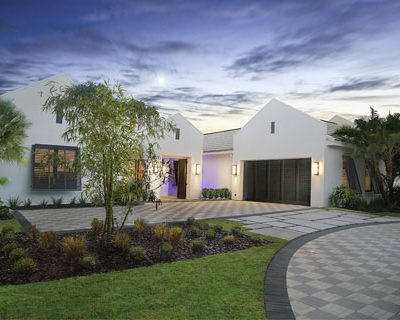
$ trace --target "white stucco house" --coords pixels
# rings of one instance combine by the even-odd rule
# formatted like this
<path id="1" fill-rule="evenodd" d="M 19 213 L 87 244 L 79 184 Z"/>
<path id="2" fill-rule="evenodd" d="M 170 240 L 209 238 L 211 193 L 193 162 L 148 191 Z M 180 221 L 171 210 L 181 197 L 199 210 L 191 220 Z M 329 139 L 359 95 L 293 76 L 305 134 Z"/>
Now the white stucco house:
<path id="1" fill-rule="evenodd" d="M 163 199 L 200 199 L 202 188 L 228 188 L 231 192 L 231 199 L 299 204 L 316 207 L 329 205 L 329 196 L 335 187 L 345 184 L 354 188 L 365 197 L 375 197 L 377 189 L 372 175 L 362 159 L 353 159 L 351 147 L 335 140 L 331 135 L 338 126 L 353 124 L 337 115 L 329 121 L 323 121 L 312 117 L 276 99 L 272 99 L 242 128 L 204 134 L 179 113 L 168 118 L 176 126 L 176 131 L 170 133 L 160 141 L 158 153 L 161 161 L 168 167 L 169 177 L 166 183 L 156 188 L 156 197 Z M 61 136 L 65 129 L 65 125 L 62 120 L 49 113 L 42 112 L 42 106 L 49 94 L 49 89 L 52 85 L 67 86 L 74 82 L 66 76 L 61 74 L 43 80 L 0 96 L 0 99 L 12 100 L 31 123 L 24 144 L 29 150 L 26 154 L 26 159 L 30 160 L 28 164 L 0 164 L 0 176 L 9 177 L 9 183 L 0 188 L 0 198 L 4 200 L 18 196 L 20 200 L 31 199 L 35 203 L 61 197 L 66 202 L 80 194 L 83 181 L 72 178 L 67 174 L 68 168 L 50 168 L 45 172 L 37 168 L 41 152 L 54 151 L 60 155 L 69 159 L 79 156 L 79 151 L 74 145 L 66 143 Z"/>

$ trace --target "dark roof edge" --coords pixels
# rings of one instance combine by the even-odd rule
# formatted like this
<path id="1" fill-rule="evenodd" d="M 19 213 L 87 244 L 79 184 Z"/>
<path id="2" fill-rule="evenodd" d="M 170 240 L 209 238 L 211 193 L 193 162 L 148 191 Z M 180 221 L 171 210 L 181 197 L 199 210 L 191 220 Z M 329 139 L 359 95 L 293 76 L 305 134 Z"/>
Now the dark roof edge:
<path id="1" fill-rule="evenodd" d="M 234 128 L 236 129 L 231 129 L 218 131 L 206 133 L 204 133 L 204 135 L 215 134 L 215 133 L 219 133 L 231 131 L 239 130 L 242 128 Z"/>

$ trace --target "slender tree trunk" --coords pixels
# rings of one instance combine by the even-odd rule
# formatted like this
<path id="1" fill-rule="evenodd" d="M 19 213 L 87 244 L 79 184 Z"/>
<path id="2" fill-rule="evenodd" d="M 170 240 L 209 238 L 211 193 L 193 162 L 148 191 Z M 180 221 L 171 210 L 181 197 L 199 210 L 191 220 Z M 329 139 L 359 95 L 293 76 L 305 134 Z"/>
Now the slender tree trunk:
<path id="1" fill-rule="evenodd" d="M 375 176 L 377 182 L 378 188 L 386 205 L 388 204 L 388 195 L 383 182 L 381 173 L 379 169 L 379 164 L 378 162 L 374 162 L 373 165 Z"/>

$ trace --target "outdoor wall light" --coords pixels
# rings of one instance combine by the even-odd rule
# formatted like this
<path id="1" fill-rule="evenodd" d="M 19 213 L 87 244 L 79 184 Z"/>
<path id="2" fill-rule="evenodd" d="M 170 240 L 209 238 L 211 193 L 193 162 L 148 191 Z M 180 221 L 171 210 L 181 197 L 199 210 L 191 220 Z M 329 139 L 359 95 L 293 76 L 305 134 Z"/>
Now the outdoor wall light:
<path id="1" fill-rule="evenodd" d="M 313 174 L 315 175 L 319 175 L 319 162 L 314 162 L 313 165 Z"/>
<path id="2" fill-rule="evenodd" d="M 236 165 L 232 165 L 232 175 L 238 175 L 238 166 Z"/>
<path id="3" fill-rule="evenodd" d="M 196 164 L 195 167 L 195 173 L 196 175 L 200 175 L 201 169 L 201 168 L 200 164 Z"/>

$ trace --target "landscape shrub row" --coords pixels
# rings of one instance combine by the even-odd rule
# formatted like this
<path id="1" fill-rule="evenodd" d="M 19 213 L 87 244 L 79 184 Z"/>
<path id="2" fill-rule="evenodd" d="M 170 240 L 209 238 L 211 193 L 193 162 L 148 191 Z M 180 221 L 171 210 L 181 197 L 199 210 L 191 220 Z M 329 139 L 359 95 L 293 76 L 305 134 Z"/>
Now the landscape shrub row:
<path id="1" fill-rule="evenodd" d="M 202 191 L 202 195 L 203 199 L 230 199 L 230 192 L 228 188 L 213 189 L 203 188 Z"/>

